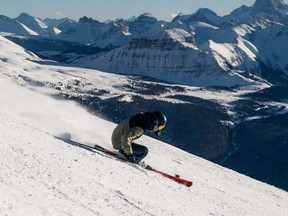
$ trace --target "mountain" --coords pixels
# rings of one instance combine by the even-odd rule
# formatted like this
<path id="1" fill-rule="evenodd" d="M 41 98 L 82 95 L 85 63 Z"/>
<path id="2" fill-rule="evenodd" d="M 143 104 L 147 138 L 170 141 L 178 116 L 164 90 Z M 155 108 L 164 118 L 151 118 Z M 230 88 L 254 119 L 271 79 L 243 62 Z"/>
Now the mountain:
<path id="1" fill-rule="evenodd" d="M 251 15 L 256 15 L 259 13 L 263 13 L 269 17 L 269 13 L 270 14 L 272 18 L 273 16 L 277 15 L 280 17 L 287 17 L 288 9 L 288 5 L 282 0 L 256 0 L 256 1 L 252 7 L 251 8 Z"/>
<path id="2" fill-rule="evenodd" d="M 3 32 L 12 33 L 19 36 L 47 36 L 51 37 L 56 35 L 60 33 L 61 31 L 55 27 L 53 27 L 49 28 L 41 19 L 33 17 L 26 13 L 21 13 L 17 18 L 13 19 L 10 18 L 2 15 L 0 15 L 0 31 Z"/>
<path id="3" fill-rule="evenodd" d="M 193 35 L 181 29 L 170 29 L 154 35 L 150 38 L 140 39 L 134 39 L 127 45 L 114 50 L 109 53 L 102 56 L 91 62 L 89 65 L 97 65 L 97 68 L 104 71 L 117 72 L 128 74 L 144 75 L 163 80 L 172 82 L 181 83 L 186 85 L 199 86 L 224 85 L 226 86 L 243 85 L 256 81 L 248 79 L 235 71 L 219 66 L 219 63 L 210 55 L 198 49 L 195 44 L 195 40 Z M 214 46 L 212 40 L 210 46 Z M 219 49 L 223 49 L 223 47 L 216 47 Z"/>
<path id="4" fill-rule="evenodd" d="M 170 23 L 160 23 L 151 14 L 144 14 L 134 21 L 128 23 L 124 21 L 120 24 L 113 23 L 112 28 L 97 36 L 93 43 L 94 46 L 107 47 L 116 47 L 109 53 L 90 58 L 77 59 L 75 63 L 107 71 L 114 72 L 140 74 L 168 81 L 173 80 L 180 83 L 184 80 L 185 84 L 201 86 L 202 85 L 221 85 L 232 86 L 238 82 L 233 79 L 237 77 L 240 85 L 247 83 L 244 78 L 239 77 L 239 70 L 242 75 L 244 71 L 262 78 L 273 84 L 287 84 L 288 80 L 287 61 L 284 54 L 286 47 L 282 45 L 287 40 L 283 34 L 283 24 L 279 23 L 281 17 L 278 11 L 284 11 L 287 5 L 281 1 L 269 1 L 264 4 L 262 1 L 256 1 L 252 7 L 243 6 L 233 12 L 229 16 L 221 17 L 209 9 L 200 9 L 195 13 L 191 15 L 186 15 L 180 14 Z M 193 47 L 181 51 L 174 49 L 173 43 L 170 43 L 169 54 L 157 51 L 157 47 L 164 45 L 167 50 L 167 43 L 163 42 L 161 37 L 174 31 L 176 36 L 180 30 L 192 35 Z M 208 76 L 201 72 L 203 77 L 210 77 L 205 81 L 197 74 L 202 68 L 207 68 Z M 149 20 L 147 29 L 136 23 L 143 23 L 139 20 Z M 197 52 L 201 53 L 205 56 L 209 56 L 207 60 L 203 60 L 207 57 L 197 60 Z M 149 51 L 143 46 L 140 48 L 134 45 L 139 43 L 144 44 L 149 44 Z M 217 73 L 212 77 L 211 68 L 216 68 Z M 155 48 L 151 46 L 157 39 L 159 44 Z M 179 80 L 173 76 L 178 74 L 183 79 Z M 271 15 L 269 22 L 265 19 L 266 15 Z M 271 39 L 264 36 L 268 34 L 272 35 Z M 190 59 L 190 61 L 180 61 L 180 59 Z M 268 14 L 266 8 L 272 8 Z M 138 30 L 145 29 L 145 33 Z M 231 81 L 225 77 L 232 77 Z M 114 30 L 116 25 L 119 30 Z M 279 34 L 283 35 L 280 40 Z M 223 78 L 228 81 L 222 82 Z M 280 18 L 275 21 L 275 17 Z M 172 36 L 169 40 L 174 40 Z"/>
<path id="5" fill-rule="evenodd" d="M 153 16 L 149 13 L 144 13 L 135 19 L 135 20 L 128 22 L 129 28 L 131 32 L 132 35 L 134 35 L 134 37 L 141 37 L 141 35 L 150 35 L 152 30 L 152 34 L 156 27 L 156 31 L 162 27 L 165 23 L 166 22 L 160 21 L 159 21 Z"/>
<path id="6" fill-rule="evenodd" d="M 68 25 L 72 28 L 68 28 L 63 31 L 58 35 L 58 39 L 76 42 L 83 43 L 83 44 L 92 43 L 93 38 L 97 35 L 104 31 L 108 28 L 106 23 L 102 23 L 98 21 L 88 17 L 84 16 L 85 17 L 80 18 L 78 23 L 72 25 Z"/>
<path id="7" fill-rule="evenodd" d="M 65 29 L 70 27 L 77 23 L 77 22 L 72 19 L 66 18 L 56 19 L 46 18 L 42 21 L 49 27 L 56 27 L 62 31 Z"/>
<path id="8" fill-rule="evenodd" d="M 225 17 L 232 20 L 232 18 L 245 23 L 254 21 L 258 19 L 264 20 L 266 18 L 272 21 L 281 22 L 287 22 L 288 5 L 282 0 L 256 0 L 254 4 L 251 7 L 243 6 L 235 10 L 228 16 Z"/>
<path id="9" fill-rule="evenodd" d="M 178 173 L 184 178 L 193 180 L 192 188 L 187 188 L 157 174 L 116 160 L 88 149 L 73 145 L 55 138 L 54 134 L 64 137 L 71 137 L 89 145 L 98 144 L 111 149 L 110 135 L 116 125 L 93 115 L 83 108 L 73 102 L 65 100 L 58 100 L 50 96 L 39 86 L 33 90 L 17 84 L 10 78 L 1 73 L 0 80 L 0 102 L 6 106 L 0 106 L 0 134 L 1 138 L 0 165 L 1 172 L 0 185 L 1 215 L 61 215 L 65 214 L 74 215 L 124 215 L 128 213 L 132 215 L 229 215 L 276 215 L 283 216 L 287 214 L 288 208 L 287 202 L 288 196 L 286 192 L 212 163 L 159 141 L 145 136 L 141 137 L 141 143 L 149 148 L 150 152 L 144 161 L 161 170 L 172 173 Z M 74 68 L 32 63 L 38 67 L 30 68 L 28 63 L 26 74 L 46 73 L 46 81 L 51 81 L 50 69 L 54 68 L 56 74 L 69 78 L 80 78 L 77 74 L 72 72 Z M 77 69 L 84 74 L 89 71 L 85 69 Z M 111 80 L 114 75 L 106 74 Z M 10 60 L 17 60 L 12 55 Z"/>
<path id="10" fill-rule="evenodd" d="M 122 19 L 119 19 L 115 21 L 104 22 L 104 23 L 98 21 L 91 18 L 86 17 L 80 18 L 78 23 L 75 25 L 73 25 L 58 35 L 57 39 L 68 40 L 87 44 L 88 43 L 95 47 L 105 48 L 106 47 L 117 47 L 122 46 L 128 43 L 132 38 L 139 37 L 143 34 L 145 34 L 153 28 L 157 28 L 161 27 L 157 19 L 150 14 L 146 13 L 141 15 L 134 20 L 130 21 L 126 21 Z M 85 37 L 83 37 L 83 32 L 85 32 Z"/>
<path id="11" fill-rule="evenodd" d="M 24 24 L 20 23 L 15 20 L 5 16 L 1 15 L 0 16 L 0 31 L 3 32 L 13 33 L 17 35 L 37 35 L 37 32 L 34 31 L 30 29 L 26 26 Z"/>
<path id="12" fill-rule="evenodd" d="M 14 20 L 20 21 L 18 22 L 22 23 L 27 26 L 31 29 L 39 34 L 45 34 L 48 27 L 41 19 L 33 17 L 26 13 L 22 13 Z"/>
<path id="13" fill-rule="evenodd" d="M 261 1 L 257 0 L 251 7 L 242 6 L 231 13 L 226 19 L 233 19 L 238 21 L 236 22 L 243 22 L 250 26 L 252 30 L 246 37 L 255 47 L 257 50 L 256 60 L 259 63 L 257 67 L 251 68 L 254 74 L 257 74 L 263 78 L 277 85 L 287 85 L 288 75 L 287 67 L 288 63 L 284 53 L 287 48 L 286 45 L 287 38 L 285 33 L 286 29 L 288 9 L 288 5 L 281 0 L 265 0 Z"/>
<path id="14" fill-rule="evenodd" d="M 149 13 L 142 14 L 134 19 L 128 20 L 118 19 L 114 21 L 100 22 L 84 16 L 77 23 L 67 19 L 52 22 L 46 19 L 50 29 L 47 33 L 42 33 L 46 38 L 14 38 L 9 38 L 43 57 L 80 66 L 103 70 L 115 73 L 126 73 L 139 74 L 168 81 L 172 81 L 193 86 L 219 86 L 223 85 L 228 87 L 246 84 L 252 82 L 264 81 L 276 85 L 287 85 L 288 81 L 287 61 L 285 53 L 287 41 L 286 32 L 286 16 L 288 5 L 280 0 L 266 0 L 264 1 L 257 1 L 250 7 L 242 6 L 226 16 L 221 17 L 211 10 L 206 8 L 201 8 L 193 14 L 184 15 L 180 14 L 170 22 L 160 21 Z M 34 29 L 39 20 L 27 14 L 21 14 L 21 21 L 30 28 Z M 190 42 L 174 39 L 186 37 L 182 35 L 190 35 Z M 159 46 L 165 46 L 164 50 L 159 50 Z M 33 21 L 27 23 L 28 18 Z M 57 52 L 50 52 L 53 48 Z M 156 48 L 152 47 L 155 42 Z M 250 81 L 246 82 L 249 76 Z M 248 76 L 243 77 L 244 73 Z"/>

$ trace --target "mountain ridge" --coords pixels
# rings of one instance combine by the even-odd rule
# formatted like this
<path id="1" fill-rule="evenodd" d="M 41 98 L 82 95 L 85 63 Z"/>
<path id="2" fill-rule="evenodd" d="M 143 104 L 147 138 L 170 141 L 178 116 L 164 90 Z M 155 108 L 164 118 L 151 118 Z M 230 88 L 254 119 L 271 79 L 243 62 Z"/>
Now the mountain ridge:
<path id="1" fill-rule="evenodd" d="M 58 54 L 37 46 L 26 46 L 40 55 L 53 60 L 61 60 L 69 64 L 103 70 L 115 73 L 128 73 L 139 74 L 169 81 L 178 80 L 171 77 L 171 73 L 180 76 L 190 71 L 204 71 L 200 68 L 208 68 L 209 80 L 205 84 L 202 79 L 197 80 L 197 76 L 191 75 L 190 84 L 186 78 L 185 84 L 210 86 L 222 84 L 215 78 L 220 76 L 212 74 L 214 70 L 209 66 L 210 62 L 218 62 L 213 66 L 218 72 L 222 71 L 223 80 L 230 76 L 231 82 L 235 85 L 234 77 L 239 75 L 237 71 L 247 72 L 264 79 L 274 85 L 286 85 L 288 81 L 288 61 L 284 55 L 288 38 L 283 32 L 287 18 L 283 14 L 288 12 L 288 5 L 280 0 L 266 0 L 264 1 L 256 1 L 251 7 L 243 6 L 233 11 L 228 15 L 221 17 L 211 10 L 205 8 L 201 8 L 193 14 L 187 15 L 179 14 L 170 22 L 160 21 L 149 13 L 144 13 L 132 20 L 128 21 L 120 19 L 114 21 L 100 22 L 84 16 L 77 22 L 70 22 L 64 19 L 60 22 L 54 22 L 56 26 L 51 26 L 51 21 L 46 27 L 41 24 L 40 20 L 27 14 L 20 15 L 16 20 L 22 18 L 24 24 L 35 31 L 39 36 L 31 36 L 22 41 L 22 46 L 27 41 L 53 44 L 54 39 L 58 41 L 57 46 Z M 182 59 L 190 60 L 185 62 L 178 58 L 179 47 L 173 51 L 175 45 L 174 41 L 178 41 L 177 44 L 190 51 L 185 54 L 182 52 Z M 202 61 L 194 54 L 196 49 L 204 56 L 208 55 L 212 61 Z M 156 46 L 164 46 L 166 50 L 171 50 L 169 54 L 161 54 Z M 145 40 L 148 47 L 136 48 L 135 44 Z M 21 35 L 22 30 L 10 30 L 0 25 L 0 30 L 15 32 Z M 239 85 L 246 83 L 244 78 L 239 79 Z M 70 41 L 72 48 L 65 48 Z M 273 35 L 271 40 L 264 35 Z M 225 81 L 224 86 L 233 86 Z M 271 48 L 267 48 L 267 43 L 271 44 Z M 13 42 L 20 41 L 16 37 Z M 140 52 L 148 54 L 142 56 Z M 79 54 L 75 55 L 74 49 Z M 156 44 L 155 50 L 152 44 Z M 79 47 L 83 46 L 82 52 Z M 62 24 L 66 22 L 66 27 Z M 28 31 L 24 35 L 29 35 Z M 193 64 L 188 62 L 198 62 Z M 188 36 L 183 37 L 184 33 Z"/>

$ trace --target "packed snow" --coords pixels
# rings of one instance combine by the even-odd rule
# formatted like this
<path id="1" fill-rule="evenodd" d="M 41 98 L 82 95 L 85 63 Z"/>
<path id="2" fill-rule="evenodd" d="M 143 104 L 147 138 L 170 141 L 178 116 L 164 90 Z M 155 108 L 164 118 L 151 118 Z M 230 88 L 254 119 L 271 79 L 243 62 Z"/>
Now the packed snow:
<path id="1" fill-rule="evenodd" d="M 91 215 L 158 215 L 254 215 L 286 215 L 288 211 L 288 194 L 284 191 L 245 176 L 217 165 L 147 136 L 141 137 L 138 142 L 148 147 L 150 152 L 145 159 L 146 163 L 162 171 L 172 174 L 179 174 L 184 178 L 193 181 L 193 186 L 189 188 L 174 182 L 157 174 L 133 165 L 121 162 L 94 151 L 70 144 L 54 137 L 70 138 L 88 145 L 98 144 L 112 150 L 110 140 L 111 134 L 116 125 L 90 113 L 75 102 L 56 99 L 50 95 L 56 92 L 54 88 L 49 89 L 45 83 L 69 83 L 78 80 L 88 85 L 78 86 L 83 89 L 96 87 L 109 89 L 112 98 L 119 90 L 116 83 L 128 81 L 126 76 L 116 75 L 85 69 L 60 66 L 51 62 L 45 62 L 5 39 L 0 36 L 0 138 L 0 215 L 18 216 L 47 215 L 83 215 L 87 216 Z M 220 92 L 213 96 L 204 90 L 203 95 L 213 98 L 222 96 Z M 129 93 L 125 99 L 129 100 Z M 229 96 L 232 101 L 234 96 Z"/>

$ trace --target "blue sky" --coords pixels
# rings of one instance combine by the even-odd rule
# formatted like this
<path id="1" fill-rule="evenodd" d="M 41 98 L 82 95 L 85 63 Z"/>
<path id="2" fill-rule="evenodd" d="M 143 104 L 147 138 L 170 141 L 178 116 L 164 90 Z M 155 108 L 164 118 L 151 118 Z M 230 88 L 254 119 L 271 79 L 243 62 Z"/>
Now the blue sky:
<path id="1" fill-rule="evenodd" d="M 100 21 L 104 21 L 108 19 L 124 18 L 125 19 L 132 17 L 133 15 L 138 16 L 146 12 L 150 13 L 158 19 L 169 21 L 180 12 L 184 14 L 191 14 L 195 12 L 200 8 L 209 8 L 221 16 L 229 14 L 233 10 L 243 5 L 252 6 L 256 0 L 0 0 L 1 7 L 0 8 L 0 15 L 4 15 L 13 18 L 17 17 L 21 12 L 25 12 L 33 16 L 43 19 L 47 17 L 52 18 L 59 18 L 68 17 L 78 21 L 79 17 L 87 16 Z M 288 0 L 283 0 L 287 3 L 288 3 Z"/>

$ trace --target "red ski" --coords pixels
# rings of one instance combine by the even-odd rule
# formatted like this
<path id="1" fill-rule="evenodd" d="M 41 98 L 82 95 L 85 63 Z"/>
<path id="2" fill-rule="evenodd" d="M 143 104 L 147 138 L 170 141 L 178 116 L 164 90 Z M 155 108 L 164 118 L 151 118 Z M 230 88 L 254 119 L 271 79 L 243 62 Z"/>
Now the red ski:
<path id="1" fill-rule="evenodd" d="M 76 146 L 90 150 L 94 149 L 98 151 L 102 152 L 113 157 L 125 162 L 127 162 L 126 158 L 123 156 L 114 151 L 104 148 L 98 145 L 92 146 L 83 144 L 76 141 L 70 140 L 65 140 L 58 137 L 55 138 L 61 139 L 61 140 Z M 140 162 L 138 165 L 144 168 L 144 169 L 152 171 L 172 180 L 182 185 L 184 185 L 188 187 L 191 187 L 193 184 L 193 182 L 189 180 L 187 180 L 180 178 L 180 175 L 176 174 L 174 176 L 155 169 L 143 162 Z"/>
<path id="2" fill-rule="evenodd" d="M 175 174 L 175 176 L 171 175 L 155 169 L 148 165 L 143 166 L 142 164 L 138 164 L 141 166 L 145 169 L 148 170 L 152 171 L 159 174 L 176 182 L 180 184 L 184 185 L 188 187 L 190 187 L 194 184 L 192 183 L 194 182 L 180 178 L 180 176 L 179 174 Z M 111 151 L 102 147 L 98 145 L 95 145 L 94 148 L 95 149 L 102 152 L 112 156 L 119 159 L 127 162 L 126 158 L 113 151 Z"/>
<path id="3" fill-rule="evenodd" d="M 177 183 L 182 184 L 188 187 L 190 187 L 194 184 L 192 183 L 194 182 L 180 178 L 180 175 L 179 174 L 175 174 L 175 176 L 173 176 L 171 175 L 160 171 L 152 168 L 151 168 L 147 170 L 150 170 L 156 173 L 160 174 L 165 177 L 177 182 Z M 146 167 L 145 169 L 147 169 Z"/>

